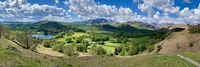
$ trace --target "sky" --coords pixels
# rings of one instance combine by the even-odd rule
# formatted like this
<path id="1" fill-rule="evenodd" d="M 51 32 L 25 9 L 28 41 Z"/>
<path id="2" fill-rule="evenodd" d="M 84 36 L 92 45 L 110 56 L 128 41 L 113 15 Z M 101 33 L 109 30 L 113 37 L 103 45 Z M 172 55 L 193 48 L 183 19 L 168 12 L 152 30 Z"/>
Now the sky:
<path id="1" fill-rule="evenodd" d="M 193 24 L 196 23 L 200 23 L 200 0 L 0 0 L 0 21 L 17 21 L 30 22 L 48 20 L 58 21 L 69 22 L 78 21 L 82 21 L 90 19 L 103 18 L 120 22 L 135 21 L 149 23 L 174 23 L 178 24 L 187 23 Z"/>

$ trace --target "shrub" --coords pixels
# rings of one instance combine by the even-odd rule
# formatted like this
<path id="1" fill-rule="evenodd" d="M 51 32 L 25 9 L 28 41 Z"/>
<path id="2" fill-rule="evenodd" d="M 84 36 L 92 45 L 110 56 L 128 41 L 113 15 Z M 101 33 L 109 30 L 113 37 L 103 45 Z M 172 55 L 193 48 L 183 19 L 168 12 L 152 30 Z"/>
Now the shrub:
<path id="1" fill-rule="evenodd" d="M 122 47 L 120 46 L 116 47 L 115 48 L 114 54 L 117 55 L 122 51 Z"/>
<path id="2" fill-rule="evenodd" d="M 51 46 L 50 42 L 46 40 L 47 41 L 43 41 L 42 45 L 45 47 L 50 48 Z"/>
<path id="3" fill-rule="evenodd" d="M 189 47 L 193 47 L 193 43 L 189 43 Z"/>
<path id="4" fill-rule="evenodd" d="M 147 50 L 149 53 L 153 51 L 154 50 L 154 46 L 149 46 L 148 45 Z"/>
<path id="5" fill-rule="evenodd" d="M 66 43 L 73 43 L 72 38 L 66 38 Z"/>
<path id="6" fill-rule="evenodd" d="M 67 46 L 63 46 L 63 52 L 68 56 L 74 56 L 78 55 L 75 51 L 74 46 L 72 45 L 65 45 Z"/>
<path id="7" fill-rule="evenodd" d="M 125 53 L 126 52 L 122 51 L 118 54 L 121 56 L 125 56 Z"/>
<path id="8" fill-rule="evenodd" d="M 87 51 L 87 47 L 86 46 L 82 44 L 78 44 L 77 46 L 76 44 L 76 50 L 82 52 L 86 52 Z"/>
<path id="9" fill-rule="evenodd" d="M 58 44 L 54 46 L 53 46 L 52 50 L 55 51 L 57 51 L 63 53 L 62 46 L 63 48 L 64 44 Z"/>
<path id="10" fill-rule="evenodd" d="M 131 56 L 137 54 L 138 52 L 138 51 L 137 47 L 136 47 L 132 45 L 129 47 L 128 53 L 127 51 L 128 55 L 130 55 Z"/>
<path id="11" fill-rule="evenodd" d="M 178 50 L 179 48 L 180 50 L 180 47 L 178 43 L 176 45 Z"/>
<path id="12" fill-rule="evenodd" d="M 160 45 L 158 46 L 157 47 L 157 54 L 162 48 L 162 46 Z"/>
<path id="13" fill-rule="evenodd" d="M 94 46 L 91 48 L 91 52 L 92 54 L 101 55 L 105 55 L 107 53 L 105 49 L 104 49 L 100 46 L 101 47 Z"/>
<path id="14" fill-rule="evenodd" d="M 146 51 L 146 46 L 144 45 L 139 45 L 139 50 L 143 52 L 145 49 Z"/>

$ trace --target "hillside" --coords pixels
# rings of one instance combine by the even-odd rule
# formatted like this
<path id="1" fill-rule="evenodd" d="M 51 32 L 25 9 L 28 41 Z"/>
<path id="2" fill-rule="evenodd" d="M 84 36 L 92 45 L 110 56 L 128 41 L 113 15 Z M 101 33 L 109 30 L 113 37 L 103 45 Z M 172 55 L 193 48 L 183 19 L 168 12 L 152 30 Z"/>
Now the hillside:
<path id="1" fill-rule="evenodd" d="M 82 29 L 78 29 L 78 28 L 67 24 L 63 22 L 51 21 L 45 20 L 47 21 L 41 21 L 31 25 L 30 28 L 30 29 L 35 30 L 39 32 L 44 32 L 44 34 L 57 34 L 57 33 L 66 31 L 71 30 L 78 31 L 82 32 L 83 30 Z"/>
<path id="2" fill-rule="evenodd" d="M 187 25 L 173 25 L 168 29 L 171 29 L 179 27 L 181 28 L 185 28 L 186 29 L 180 32 L 175 32 L 171 34 L 164 40 L 156 44 L 155 47 L 157 47 L 159 45 L 163 46 L 162 47 L 162 49 L 158 52 L 161 54 L 178 54 L 188 52 L 193 52 L 200 51 L 200 34 L 189 34 L 188 28 Z M 190 42 L 192 44 L 194 45 L 191 47 L 189 47 Z M 152 52 L 156 52 L 157 49 L 156 49 Z"/>
<path id="3" fill-rule="evenodd" d="M 57 57 L 54 57 L 38 53 L 30 51 L 31 50 L 26 50 L 21 47 L 20 47 L 16 44 L 11 41 L 4 39 L 5 38 L 0 38 L 0 65 L 2 67 L 54 67 L 59 66 L 64 67 L 68 66 L 68 63 Z M 8 46 L 13 46 L 9 48 L 8 47 Z"/>
<path id="4" fill-rule="evenodd" d="M 76 58 L 72 57 L 71 58 L 66 56 L 61 57 L 57 57 L 51 56 L 46 55 L 35 52 L 29 51 L 31 50 L 26 50 L 18 46 L 14 43 L 10 41 L 3 38 L 0 38 L 0 59 L 0 66 L 7 67 L 57 67 L 55 66 L 64 67 L 103 67 L 112 67 L 110 66 L 116 67 L 120 67 L 122 66 L 129 67 L 127 66 L 143 67 L 149 66 L 154 67 L 169 67 L 173 66 L 182 67 L 191 66 L 189 67 L 193 67 L 195 66 L 191 64 L 183 59 L 182 59 L 175 55 L 158 55 L 154 54 L 150 55 L 141 55 L 130 57 L 115 57 L 101 56 L 77 57 Z M 15 48 L 18 50 L 9 49 L 6 49 L 8 45 L 10 45 Z M 125 64 L 122 62 L 126 61 L 126 63 Z M 174 61 L 173 62 L 173 63 L 170 62 Z"/>
<path id="5" fill-rule="evenodd" d="M 144 29 L 153 30 L 157 28 L 155 26 L 148 23 L 138 22 L 126 22 L 122 24 L 128 24 L 134 27 L 141 29 Z"/>

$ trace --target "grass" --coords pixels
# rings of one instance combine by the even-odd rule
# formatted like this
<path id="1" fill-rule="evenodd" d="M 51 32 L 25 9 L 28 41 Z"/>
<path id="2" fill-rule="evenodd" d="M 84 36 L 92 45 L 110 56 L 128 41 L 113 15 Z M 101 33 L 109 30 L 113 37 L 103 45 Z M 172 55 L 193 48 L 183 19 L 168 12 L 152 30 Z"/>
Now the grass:
<path id="1" fill-rule="evenodd" d="M 189 58 L 199 63 L 200 63 L 200 51 L 196 52 L 192 52 L 180 54 L 183 55 L 185 57 Z"/>
<path id="2" fill-rule="evenodd" d="M 105 47 L 106 46 L 114 47 L 119 46 L 123 44 L 117 43 L 112 43 L 108 41 L 106 41 L 105 43 Z"/>
<path id="3" fill-rule="evenodd" d="M 65 67 L 69 67 L 66 65 L 70 63 L 65 63 L 63 60 L 56 57 L 54 57 L 46 55 L 33 52 L 29 50 L 24 50 L 26 49 L 21 48 L 14 43 L 8 40 L 1 38 L 0 39 L 0 67 L 2 66 L 3 67 L 54 67 L 58 66 Z M 10 45 L 17 48 L 20 52 L 23 52 L 21 53 L 20 53 L 8 50 L 9 49 L 6 49 L 8 44 L 9 45 Z"/>
<path id="4" fill-rule="evenodd" d="M 98 57 L 90 57 L 90 59 L 84 59 L 82 58 L 76 60 L 80 63 L 78 64 L 84 64 L 80 67 L 195 67 L 195 66 L 181 58 L 177 57 L 179 56 L 173 55 L 158 55 L 152 54 L 154 55 L 148 55 L 142 56 L 122 58 L 120 57 L 108 57 L 106 56 L 102 57 L 104 56 Z"/>
<path id="5" fill-rule="evenodd" d="M 64 67 L 68 67 L 72 66 L 77 67 L 134 67 L 132 66 L 137 67 L 193 67 L 195 66 L 191 64 L 185 60 L 175 55 L 156 55 L 156 54 L 140 56 L 128 57 L 116 57 L 102 56 L 98 56 L 80 57 L 76 58 L 72 57 L 71 58 L 69 57 L 63 56 L 65 57 L 55 57 L 42 54 L 38 53 L 35 53 L 28 50 L 25 50 L 21 48 L 16 48 L 19 49 L 22 53 L 22 54 L 8 50 L 5 47 L 7 45 L 11 45 L 16 47 L 16 45 L 8 41 L 7 41 L 0 39 L 0 66 L 7 67 L 57 67 L 55 66 Z M 106 49 L 110 49 L 112 48 L 108 48 Z M 105 45 L 104 48 L 106 48 Z M 200 54 L 196 55 L 199 56 L 199 55 Z M 4 47 L 2 47 L 3 45 Z"/>
<path id="6" fill-rule="evenodd" d="M 79 37 L 85 35 L 89 35 L 85 33 L 76 32 L 71 36 L 64 35 L 63 38 L 56 39 L 58 40 L 56 41 L 62 42 L 66 42 L 65 38 L 66 40 L 66 38 Z"/>

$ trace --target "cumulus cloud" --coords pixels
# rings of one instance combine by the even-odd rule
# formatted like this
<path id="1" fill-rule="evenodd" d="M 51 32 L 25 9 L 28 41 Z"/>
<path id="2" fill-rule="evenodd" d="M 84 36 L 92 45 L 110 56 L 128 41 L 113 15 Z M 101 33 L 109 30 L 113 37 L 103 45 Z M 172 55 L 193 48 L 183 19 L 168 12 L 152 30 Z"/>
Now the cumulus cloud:
<path id="1" fill-rule="evenodd" d="M 151 9 L 153 8 L 151 7 L 156 8 L 163 11 L 164 12 L 174 14 L 178 14 L 180 9 L 180 7 L 176 6 L 174 6 L 174 0 L 141 0 L 144 2 L 141 4 L 146 5 L 148 5 L 148 8 L 145 9 Z M 139 6 L 141 5 L 140 3 Z M 141 10 L 142 10 L 142 9 L 141 8 Z M 150 12 L 150 14 L 151 14 L 151 13 Z"/>
<path id="2" fill-rule="evenodd" d="M 132 17 L 139 17 L 137 16 L 133 16 L 138 14 L 137 13 L 133 13 L 131 9 L 130 8 L 126 8 L 122 7 L 118 8 L 115 6 L 108 5 L 104 4 L 98 4 L 93 0 L 70 0 L 67 2 L 71 5 L 69 5 L 69 8 L 68 12 L 72 13 L 77 14 L 79 18 L 89 19 L 100 18 L 105 18 L 114 20 L 123 22 L 124 21 L 131 21 L 135 18 Z"/>
<path id="3" fill-rule="evenodd" d="M 7 0 L 3 2 L 1 0 L 0 3 L 0 18 L 4 19 L 5 20 L 11 20 L 16 21 L 14 20 L 21 21 L 19 20 L 26 21 L 24 20 L 29 21 L 44 20 L 44 19 L 46 20 L 50 20 L 54 18 L 66 18 L 62 21 L 69 19 L 70 19 L 70 15 L 62 8 L 60 8 L 53 6 L 46 5 L 32 4 L 29 3 L 25 0 Z M 50 18 L 44 18 L 49 16 L 54 16 Z"/>
<path id="4" fill-rule="evenodd" d="M 152 17 L 154 13 L 154 11 L 150 5 L 148 4 L 139 4 L 138 6 L 138 10 L 139 9 L 143 12 L 147 12 L 149 17 Z"/>
<path id="5" fill-rule="evenodd" d="M 190 9 L 187 7 L 186 7 L 182 10 L 181 10 L 179 14 L 179 18 L 177 18 L 183 21 L 185 21 L 185 23 L 200 23 L 200 18 L 199 20 L 200 16 L 200 3 L 198 7 L 199 8 Z"/>

